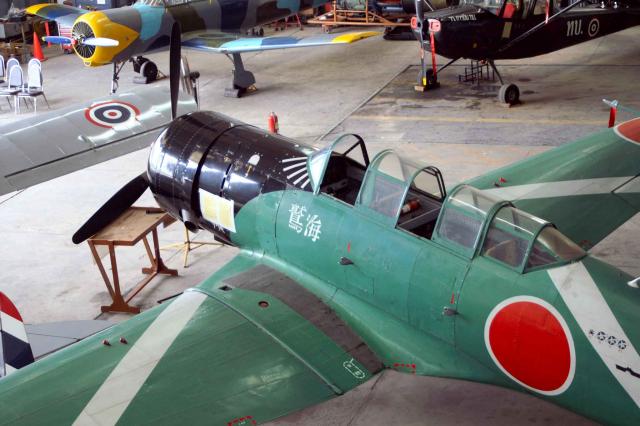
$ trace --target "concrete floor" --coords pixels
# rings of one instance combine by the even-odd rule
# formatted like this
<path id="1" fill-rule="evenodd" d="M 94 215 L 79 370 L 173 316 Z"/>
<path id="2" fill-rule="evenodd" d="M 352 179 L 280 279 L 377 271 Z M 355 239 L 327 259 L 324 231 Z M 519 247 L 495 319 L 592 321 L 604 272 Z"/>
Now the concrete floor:
<path id="1" fill-rule="evenodd" d="M 633 29 L 543 57 L 520 61 L 506 61 L 500 69 L 505 79 L 519 84 L 524 104 L 504 109 L 485 88 L 458 85 L 457 74 L 463 67 L 453 67 L 440 75 L 441 89 L 420 95 L 412 90 L 418 60 L 416 42 L 368 39 L 350 46 L 335 46 L 245 55 L 245 65 L 256 74 L 258 91 L 240 100 L 221 96 L 230 76 L 230 62 L 223 56 L 186 51 L 192 70 L 201 71 L 200 89 L 203 109 L 213 109 L 264 128 L 270 111 L 278 113 L 281 133 L 304 141 L 327 140 L 343 131 L 362 133 L 372 153 L 393 146 L 408 155 L 441 168 L 448 186 L 489 170 L 574 139 L 606 126 L 607 110 L 599 99 L 604 97 L 619 99 L 623 104 L 639 109 L 640 29 Z M 74 319 L 127 319 L 126 315 L 100 315 L 100 306 L 110 300 L 86 245 L 74 246 L 70 239 L 76 228 L 127 181 L 144 170 L 147 152 L 143 150 L 0 198 L 0 288 L 14 300 L 28 323 Z M 388 372 L 343 397 L 283 419 L 280 424 L 439 424 L 590 423 L 576 415 L 534 397 L 490 386 L 443 379 L 407 376 L 394 372 Z M 44 64 L 46 90 L 53 109 L 108 93 L 110 68 L 85 69 L 76 58 L 45 50 L 51 58 Z M 235 249 L 227 247 L 205 247 L 192 252 L 189 268 L 181 268 L 181 253 L 173 249 L 163 252 L 168 265 L 179 269 L 179 278 L 158 278 L 134 300 L 144 308 L 152 307 L 157 300 L 195 285 L 235 255 Z M 640 229 L 638 215 L 593 250 L 597 255 L 633 274 L 640 275 L 640 245 L 633 237 Z M 128 289 L 142 277 L 139 269 L 144 261 L 144 249 L 137 247 L 118 251 L 121 280 Z M 173 225 L 161 233 L 162 245 L 182 240 L 182 227 Z M 121 91 L 131 87 L 132 70 L 127 67 L 121 77 Z M 17 119 L 5 106 L 0 115 L 0 125 Z M 167 53 L 150 55 L 166 71 Z M 153 198 L 147 193 L 137 205 L 154 205 Z M 307 28 L 306 35 L 318 31 Z"/>

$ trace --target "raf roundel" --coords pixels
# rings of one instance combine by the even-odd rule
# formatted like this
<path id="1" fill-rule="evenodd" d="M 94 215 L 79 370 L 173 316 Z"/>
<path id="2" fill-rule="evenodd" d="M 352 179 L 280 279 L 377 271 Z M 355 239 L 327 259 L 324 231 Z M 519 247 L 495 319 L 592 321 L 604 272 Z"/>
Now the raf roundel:
<path id="1" fill-rule="evenodd" d="M 636 144 L 640 144 L 640 118 L 636 118 L 617 125 L 614 129 L 617 135 L 628 141 Z"/>
<path id="2" fill-rule="evenodd" d="M 88 121 L 97 126 L 108 128 L 112 128 L 117 125 L 127 122 L 131 120 L 135 120 L 140 113 L 139 109 L 135 105 L 121 101 L 109 101 L 97 104 L 85 109 L 85 116 Z"/>
<path id="3" fill-rule="evenodd" d="M 485 323 L 485 343 L 490 356 L 496 364 L 508 377 L 528 389 L 544 395 L 557 395 L 563 393 L 572 383 L 575 371 L 575 349 L 571 333 L 565 321 L 556 309 L 544 300 L 528 296 L 516 296 L 503 301 L 492 310 Z"/>

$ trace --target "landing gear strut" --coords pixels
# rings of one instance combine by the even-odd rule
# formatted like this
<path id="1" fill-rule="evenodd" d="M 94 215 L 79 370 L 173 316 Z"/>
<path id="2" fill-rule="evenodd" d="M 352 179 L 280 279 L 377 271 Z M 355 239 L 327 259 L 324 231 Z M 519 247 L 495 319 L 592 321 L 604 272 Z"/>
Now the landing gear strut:
<path id="1" fill-rule="evenodd" d="M 515 105 L 519 103 L 519 96 L 520 94 L 518 86 L 514 84 L 505 84 L 492 59 L 487 61 L 491 67 L 500 80 L 501 86 L 498 93 L 498 98 L 500 102 L 506 104 L 510 105 Z"/>
<path id="2" fill-rule="evenodd" d="M 111 89 L 110 94 L 115 94 L 118 88 L 119 75 L 121 71 L 126 63 L 127 62 L 119 62 L 121 63 L 114 62 L 113 65 L 113 71 L 112 76 Z"/>
<path id="3" fill-rule="evenodd" d="M 256 88 L 254 85 L 256 81 L 252 72 L 245 70 L 241 55 L 240 53 L 232 53 L 232 59 L 234 66 L 232 73 L 232 87 L 225 89 L 224 97 L 240 97 L 248 91 Z"/>

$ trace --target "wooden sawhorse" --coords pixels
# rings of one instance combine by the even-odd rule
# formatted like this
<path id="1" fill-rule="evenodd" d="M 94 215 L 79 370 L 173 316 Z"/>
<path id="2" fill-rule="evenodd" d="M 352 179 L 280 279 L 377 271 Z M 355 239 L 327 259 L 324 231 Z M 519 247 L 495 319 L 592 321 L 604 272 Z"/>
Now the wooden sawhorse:
<path id="1" fill-rule="evenodd" d="M 176 221 L 160 208 L 129 207 L 123 214 L 97 234 L 87 240 L 93 256 L 112 299 L 112 305 L 101 307 L 102 312 L 113 312 L 140 313 L 139 307 L 129 305 L 130 301 L 155 277 L 160 274 L 173 276 L 177 276 L 177 270 L 167 268 L 161 258 L 158 237 L 158 228 L 161 224 L 167 226 Z M 115 250 L 116 246 L 135 246 L 141 239 L 143 243 L 152 266 L 142 269 L 142 273 L 149 275 L 138 284 L 126 297 L 122 295 L 119 278 Z M 112 271 L 113 286 L 108 276 L 97 250 L 95 246 L 104 246 L 108 247 Z M 152 252 L 147 238 L 148 234 L 152 234 L 154 248 Z"/>

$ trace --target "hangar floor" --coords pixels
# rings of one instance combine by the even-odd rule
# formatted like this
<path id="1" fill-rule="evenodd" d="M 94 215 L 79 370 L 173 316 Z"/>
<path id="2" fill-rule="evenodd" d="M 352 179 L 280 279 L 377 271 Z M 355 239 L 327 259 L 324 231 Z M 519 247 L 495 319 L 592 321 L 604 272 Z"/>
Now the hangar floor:
<path id="1" fill-rule="evenodd" d="M 328 47 L 245 55 L 246 67 L 255 72 L 260 90 L 241 100 L 221 96 L 230 76 L 230 63 L 224 56 L 187 52 L 192 70 L 200 70 L 201 108 L 216 110 L 263 128 L 271 110 L 279 114 L 281 134 L 307 141 L 328 140 L 341 131 L 362 133 L 372 153 L 391 146 L 442 169 L 448 187 L 470 177 L 604 128 L 609 114 L 600 99 L 616 98 L 626 105 L 640 110 L 640 44 L 640 27 L 538 58 L 499 63 L 504 78 L 521 86 L 523 104 L 512 108 L 501 107 L 492 93 L 477 87 L 457 84 L 457 75 L 464 66 L 452 67 L 439 76 L 443 87 L 420 95 L 412 90 L 418 63 L 416 42 L 368 39 L 347 47 Z M 86 246 L 74 246 L 69 239 L 76 228 L 113 193 L 145 167 L 145 150 L 0 198 L 0 233 L 4 243 L 0 247 L 0 281 L 2 290 L 15 301 L 27 323 L 97 318 L 118 321 L 126 319 L 127 315 L 98 315 L 100 306 L 110 300 Z M 588 420 L 536 398 L 490 386 L 445 379 L 406 376 L 393 372 L 387 372 L 344 397 L 280 420 L 277 424 L 567 424 L 589 424 Z M 111 68 L 85 69 L 75 57 L 61 56 L 48 49 L 49 60 L 44 65 L 46 91 L 53 109 L 108 93 Z M 168 251 L 164 255 L 170 267 L 179 268 L 179 278 L 158 278 L 134 300 L 147 309 L 161 299 L 195 285 L 233 256 L 236 250 L 228 247 L 208 247 L 192 252 L 189 268 L 182 268 L 180 253 Z M 635 276 L 640 275 L 640 244 L 632 237 L 640 231 L 638 215 L 592 251 Z M 121 282 L 134 283 L 140 278 L 139 267 L 145 256 L 142 247 L 119 251 Z M 174 224 L 160 235 L 163 245 L 182 240 L 182 229 Z M 131 68 L 126 68 L 121 77 L 121 91 L 133 86 Z M 163 69 L 167 68 L 166 53 L 149 55 Z M 0 116 L 0 124 L 17 119 L 5 106 Z M 147 193 L 138 205 L 153 205 L 153 198 Z M 318 29 L 305 29 L 310 34 Z"/>

